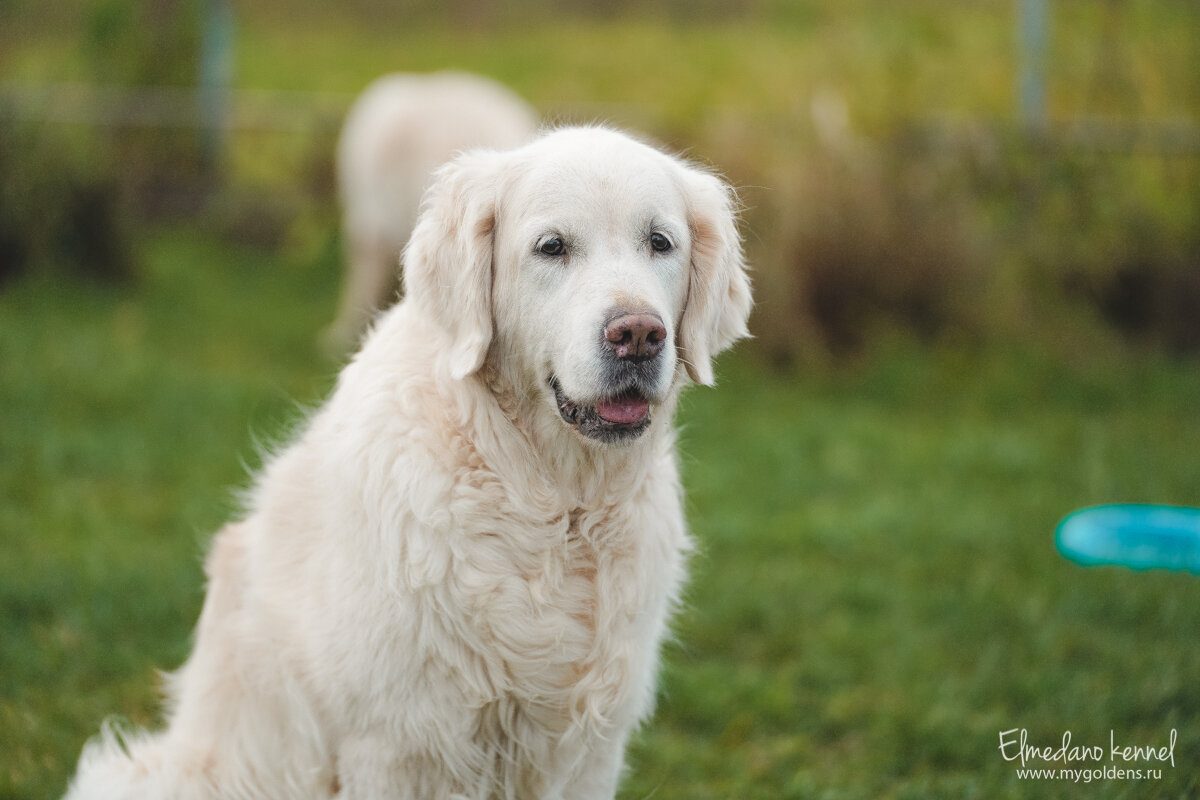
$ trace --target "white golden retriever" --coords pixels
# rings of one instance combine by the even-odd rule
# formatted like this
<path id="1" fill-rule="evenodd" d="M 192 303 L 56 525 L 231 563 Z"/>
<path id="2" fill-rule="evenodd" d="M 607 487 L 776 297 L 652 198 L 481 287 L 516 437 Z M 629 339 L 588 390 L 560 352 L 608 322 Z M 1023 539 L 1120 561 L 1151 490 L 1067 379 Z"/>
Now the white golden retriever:
<path id="1" fill-rule="evenodd" d="M 363 91 L 348 113 L 339 139 L 336 162 L 343 215 L 342 235 L 345 254 L 344 285 L 336 319 L 322 337 L 327 352 L 340 356 L 355 342 L 374 313 L 390 304 L 396 295 L 398 258 L 415 225 L 422 195 L 430 183 L 435 169 L 463 150 L 479 147 L 510 149 L 526 143 L 537 134 L 537 113 L 510 89 L 488 78 L 459 72 L 442 72 L 430 74 L 391 74 L 375 80 Z"/>
<path id="2" fill-rule="evenodd" d="M 327 402 L 260 476 L 245 518 L 219 532 L 207 562 L 208 590 L 192 656 L 169 682 L 169 724 L 159 735 L 106 733 L 84 748 L 70 800 L 302 799 L 613 798 L 628 737 L 653 706 L 659 646 L 681 588 L 688 548 L 670 416 L 686 382 L 713 383 L 711 357 L 745 334 L 751 300 L 729 187 L 713 175 L 605 128 L 566 128 L 510 152 L 472 151 L 440 169 L 405 255 L 406 299 L 379 319 Z"/>

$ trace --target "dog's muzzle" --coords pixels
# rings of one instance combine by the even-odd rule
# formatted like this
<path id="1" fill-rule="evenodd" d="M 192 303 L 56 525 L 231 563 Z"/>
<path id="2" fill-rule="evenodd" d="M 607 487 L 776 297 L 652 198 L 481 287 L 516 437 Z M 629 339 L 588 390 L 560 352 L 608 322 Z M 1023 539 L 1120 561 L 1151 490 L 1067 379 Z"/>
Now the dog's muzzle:
<path id="1" fill-rule="evenodd" d="M 650 426 L 652 413 L 649 399 L 637 389 L 627 389 L 593 405 L 582 405 L 572 400 L 565 395 L 557 378 L 551 377 L 549 383 L 554 394 L 558 410 L 563 420 L 586 438 L 608 443 L 631 441 L 641 435 Z"/>
<path id="2" fill-rule="evenodd" d="M 660 382 L 663 366 L 661 356 L 668 339 L 668 333 L 660 315 L 649 311 L 617 311 L 609 316 L 598 344 L 604 363 L 607 384 L 614 390 L 601 400 L 590 405 L 581 403 L 567 396 L 557 378 L 551 375 L 549 381 L 560 415 L 565 422 L 587 438 L 609 443 L 630 441 L 641 435 L 651 424 L 653 387 Z"/>

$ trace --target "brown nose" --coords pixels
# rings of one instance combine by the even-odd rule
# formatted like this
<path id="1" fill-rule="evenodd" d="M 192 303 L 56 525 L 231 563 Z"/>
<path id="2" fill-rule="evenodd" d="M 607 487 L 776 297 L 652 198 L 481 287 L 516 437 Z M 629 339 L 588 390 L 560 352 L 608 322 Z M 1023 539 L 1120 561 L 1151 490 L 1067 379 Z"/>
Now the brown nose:
<path id="1" fill-rule="evenodd" d="M 609 321 L 605 328 L 605 339 L 615 358 L 637 362 L 653 359 L 662 349 L 666 341 L 667 333 L 661 318 L 654 313 L 645 313 L 621 314 Z"/>

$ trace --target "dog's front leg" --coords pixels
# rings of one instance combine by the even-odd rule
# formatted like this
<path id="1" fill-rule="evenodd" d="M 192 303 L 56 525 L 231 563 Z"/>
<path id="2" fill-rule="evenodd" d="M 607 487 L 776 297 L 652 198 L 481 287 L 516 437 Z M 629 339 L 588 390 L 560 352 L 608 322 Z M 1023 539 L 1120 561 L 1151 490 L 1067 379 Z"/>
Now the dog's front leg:
<path id="1" fill-rule="evenodd" d="M 606 738 L 594 737 L 588 742 L 585 755 L 565 784 L 549 794 L 546 800 L 614 800 L 622 774 L 627 736 L 614 734 Z"/>
<path id="2" fill-rule="evenodd" d="M 426 792 L 431 776 L 422 774 L 422 768 L 429 769 L 409 754 L 397 751 L 394 738 L 385 734 L 365 734 L 349 739 L 337 750 L 334 800 L 377 800 L 384 798 L 399 800 L 423 800 L 421 798 L 443 796 Z"/>

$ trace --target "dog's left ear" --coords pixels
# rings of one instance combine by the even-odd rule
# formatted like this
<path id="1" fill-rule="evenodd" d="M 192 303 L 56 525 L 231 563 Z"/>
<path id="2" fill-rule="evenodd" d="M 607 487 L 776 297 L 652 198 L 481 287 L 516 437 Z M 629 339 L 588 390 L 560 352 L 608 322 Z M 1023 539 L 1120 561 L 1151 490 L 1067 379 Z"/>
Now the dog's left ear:
<path id="1" fill-rule="evenodd" d="M 449 334 L 450 348 L 446 355 L 452 377 L 462 379 L 481 369 L 493 336 L 491 297 L 493 246 L 500 169 L 504 155 L 488 150 L 466 152 L 439 169 L 422 202 L 422 210 L 404 254 L 403 280 L 406 302 L 411 302 Z"/>
<path id="2" fill-rule="evenodd" d="M 680 325 L 679 345 L 686 369 L 692 380 L 703 385 L 712 385 L 714 381 L 711 359 L 740 339 L 749 336 L 747 321 L 752 305 L 750 283 L 737 226 L 737 201 L 732 187 L 716 176 L 691 168 L 684 168 L 682 172 L 692 241 L 690 278 L 687 300 Z"/>

